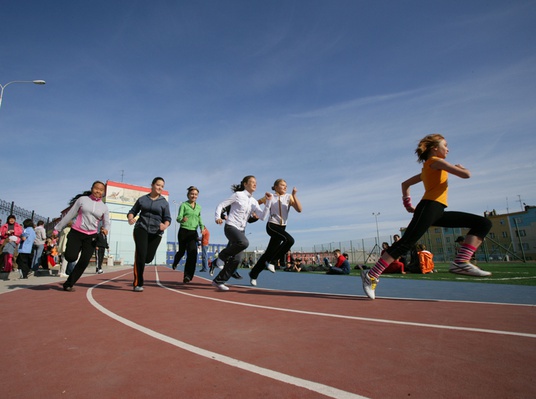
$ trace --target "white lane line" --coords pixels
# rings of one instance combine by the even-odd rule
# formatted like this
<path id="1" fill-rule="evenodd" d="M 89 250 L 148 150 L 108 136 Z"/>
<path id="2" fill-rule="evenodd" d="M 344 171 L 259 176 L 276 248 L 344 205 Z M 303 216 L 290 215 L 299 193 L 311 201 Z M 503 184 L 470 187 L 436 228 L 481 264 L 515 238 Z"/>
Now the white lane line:
<path id="1" fill-rule="evenodd" d="M 365 397 L 322 384 L 292 376 L 272 370 L 261 367 L 191 345 L 152 330 L 120 316 L 112 312 L 101 305 L 93 298 L 92 292 L 94 288 L 123 276 L 123 275 L 100 283 L 88 289 L 86 296 L 88 300 L 95 308 L 111 318 L 129 327 L 139 331 L 145 334 L 179 348 L 200 356 L 223 363 L 227 365 L 282 382 L 322 394 L 328 397 L 343 399 L 368 399 Z M 157 282 L 160 283 L 157 274 Z"/>
<path id="2" fill-rule="evenodd" d="M 335 318 L 390 324 L 399 325 L 430 328 L 470 332 L 485 333 L 490 334 L 514 336 L 519 337 L 536 338 L 536 334 L 498 330 L 443 325 L 401 321 L 385 319 L 363 317 L 332 314 L 317 312 L 298 310 L 245 303 L 221 299 L 202 296 L 185 292 L 168 287 L 162 284 L 159 279 L 158 270 L 156 270 L 156 283 L 163 288 L 182 295 L 203 299 L 241 306 L 264 309 L 283 312 L 303 314 L 317 316 Z"/>

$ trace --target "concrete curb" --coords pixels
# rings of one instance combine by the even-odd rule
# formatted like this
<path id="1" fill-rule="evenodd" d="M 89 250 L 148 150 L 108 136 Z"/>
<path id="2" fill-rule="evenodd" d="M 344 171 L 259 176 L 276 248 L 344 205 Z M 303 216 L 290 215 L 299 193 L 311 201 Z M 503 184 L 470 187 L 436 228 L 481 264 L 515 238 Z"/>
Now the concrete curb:
<path id="1" fill-rule="evenodd" d="M 2 279 L 0 279 L 0 294 L 11 292 L 15 290 L 29 288 L 41 285 L 55 283 L 59 284 L 64 282 L 65 278 L 60 277 L 57 275 L 47 275 L 42 271 L 36 275 L 32 275 L 27 279 L 20 279 L 18 270 L 6 276 L 7 273 L 2 273 Z M 103 266 L 104 274 L 117 271 L 132 269 L 132 265 L 112 266 Z M 95 274 L 95 266 L 88 266 L 81 278 Z"/>

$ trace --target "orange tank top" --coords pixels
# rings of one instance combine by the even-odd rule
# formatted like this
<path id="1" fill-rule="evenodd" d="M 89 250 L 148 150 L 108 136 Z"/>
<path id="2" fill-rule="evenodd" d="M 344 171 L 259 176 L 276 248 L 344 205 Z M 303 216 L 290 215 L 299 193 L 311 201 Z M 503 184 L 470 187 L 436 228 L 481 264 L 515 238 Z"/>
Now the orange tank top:
<path id="1" fill-rule="evenodd" d="M 421 175 L 421 179 L 424 185 L 425 191 L 422 199 L 437 201 L 446 206 L 448 206 L 447 200 L 448 194 L 448 172 L 442 170 L 432 169 L 430 165 L 441 158 L 435 157 L 430 157 L 423 165 Z"/>

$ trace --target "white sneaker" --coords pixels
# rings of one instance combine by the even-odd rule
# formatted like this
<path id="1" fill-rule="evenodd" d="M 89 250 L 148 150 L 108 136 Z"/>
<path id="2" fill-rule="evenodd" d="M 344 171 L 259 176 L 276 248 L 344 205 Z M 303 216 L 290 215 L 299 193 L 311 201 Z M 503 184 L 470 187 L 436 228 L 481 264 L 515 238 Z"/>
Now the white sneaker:
<path id="1" fill-rule="evenodd" d="M 368 272 L 362 269 L 361 273 L 362 283 L 364 291 L 369 298 L 371 299 L 375 299 L 375 290 L 379 279 L 369 276 Z"/>
<path id="2" fill-rule="evenodd" d="M 217 281 L 212 281 L 212 285 L 218 289 L 220 291 L 228 291 L 229 289 L 225 284 L 221 283 L 222 284 L 215 282 Z"/>
<path id="3" fill-rule="evenodd" d="M 141 292 L 145 289 L 141 286 L 137 286 L 135 287 L 134 287 L 133 291 L 137 292 Z"/>
<path id="4" fill-rule="evenodd" d="M 223 268 L 225 264 L 225 263 L 222 259 L 218 258 L 215 261 L 215 266 L 219 268 L 219 269 L 223 269 Z"/>
<path id="5" fill-rule="evenodd" d="M 458 263 L 452 262 L 450 267 L 449 272 L 457 274 L 467 275 L 480 277 L 484 277 L 491 276 L 492 273 L 487 271 L 482 270 L 476 266 L 468 262 L 464 263 Z"/>
<path id="6" fill-rule="evenodd" d="M 272 264 L 268 262 L 267 261 L 265 265 L 266 267 L 270 272 L 275 273 L 275 266 Z"/>
<path id="7" fill-rule="evenodd" d="M 250 279 L 250 284 L 253 286 L 257 286 L 257 280 L 255 279 Z"/>

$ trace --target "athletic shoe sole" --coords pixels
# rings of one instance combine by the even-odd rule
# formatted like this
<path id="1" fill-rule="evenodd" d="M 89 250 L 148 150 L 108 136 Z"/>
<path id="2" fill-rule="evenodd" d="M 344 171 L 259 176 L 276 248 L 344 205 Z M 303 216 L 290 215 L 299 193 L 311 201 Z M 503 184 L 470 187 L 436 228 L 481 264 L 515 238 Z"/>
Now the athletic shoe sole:
<path id="1" fill-rule="evenodd" d="M 220 284 L 214 281 L 213 280 L 212 285 L 215 287 L 220 291 L 227 291 L 230 289 L 224 284 Z"/>
<path id="2" fill-rule="evenodd" d="M 478 277 L 484 277 L 491 276 L 492 272 L 485 271 L 470 263 L 465 263 L 459 264 L 453 262 L 450 267 L 449 270 L 450 273 L 473 276 Z"/>

